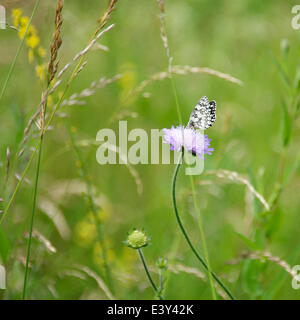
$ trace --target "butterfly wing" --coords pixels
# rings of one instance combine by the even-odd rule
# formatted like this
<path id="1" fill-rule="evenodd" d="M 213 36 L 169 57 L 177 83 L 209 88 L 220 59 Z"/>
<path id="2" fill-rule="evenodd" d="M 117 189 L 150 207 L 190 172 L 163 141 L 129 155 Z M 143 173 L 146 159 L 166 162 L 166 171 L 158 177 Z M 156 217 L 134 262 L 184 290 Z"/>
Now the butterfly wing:
<path id="1" fill-rule="evenodd" d="M 203 96 L 199 101 L 191 114 L 190 119 L 188 125 L 189 128 L 204 130 L 212 126 L 216 119 L 216 108 L 217 106 L 216 101 L 209 101 L 207 97 Z"/>
<path id="2" fill-rule="evenodd" d="M 211 122 L 210 126 L 212 126 L 213 122 L 214 123 L 216 119 L 216 111 L 217 105 L 215 100 L 213 100 L 209 102 L 210 116 L 210 122 Z"/>

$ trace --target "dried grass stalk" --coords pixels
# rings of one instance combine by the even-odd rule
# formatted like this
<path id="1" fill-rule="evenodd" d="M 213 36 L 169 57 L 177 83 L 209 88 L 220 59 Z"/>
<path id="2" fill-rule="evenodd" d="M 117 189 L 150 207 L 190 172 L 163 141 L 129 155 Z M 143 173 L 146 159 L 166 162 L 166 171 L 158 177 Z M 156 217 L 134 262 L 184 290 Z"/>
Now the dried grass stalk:
<path id="1" fill-rule="evenodd" d="M 213 69 L 206 67 L 194 67 L 187 65 L 183 66 L 177 65 L 172 68 L 172 72 L 176 74 L 186 75 L 189 74 L 194 74 L 203 73 L 215 76 L 223 79 L 230 82 L 237 84 L 241 86 L 244 85 L 242 81 L 230 75 Z"/>
<path id="2" fill-rule="evenodd" d="M 109 123 L 111 124 L 112 123 L 115 121 L 119 121 L 126 118 L 130 118 L 134 119 L 138 118 L 139 114 L 137 112 L 133 112 L 129 110 L 125 110 L 121 112 L 118 112 L 120 113 L 114 115 L 111 119 Z"/>
<path id="3" fill-rule="evenodd" d="M 157 0 L 158 5 L 161 13 L 159 16 L 160 22 L 160 29 L 161 37 L 164 47 L 166 51 L 167 56 L 170 60 L 170 52 L 166 30 L 165 15 L 165 10 L 164 1 L 162 0 Z M 171 66 L 171 63 L 168 65 Z M 170 69 L 169 71 L 171 71 Z"/>
<path id="4" fill-rule="evenodd" d="M 78 76 L 78 75 L 84 68 L 87 64 L 87 61 L 84 61 L 82 64 L 74 74 L 74 78 Z M 69 86 L 69 83 L 68 84 Z"/>
<path id="5" fill-rule="evenodd" d="M 108 52 L 108 48 L 99 44 L 96 43 L 99 38 L 106 32 L 110 30 L 114 25 L 111 25 L 102 32 L 100 32 L 105 26 L 110 17 L 112 12 L 115 8 L 115 6 L 118 0 L 112 0 L 108 8 L 102 17 L 98 20 L 99 25 L 95 32 L 93 37 L 87 47 L 77 54 L 75 56 L 72 61 L 66 64 L 58 74 L 57 78 L 61 78 L 64 73 L 68 70 L 70 66 L 73 62 L 78 60 L 80 57 L 84 56 L 87 52 L 96 47 L 96 49 L 101 49 Z"/>
<path id="6" fill-rule="evenodd" d="M 207 280 L 207 276 L 202 272 L 198 269 L 193 267 L 188 266 L 178 263 L 169 263 L 168 266 L 168 270 L 173 273 L 176 274 L 180 273 L 180 272 L 192 275 L 206 282 Z M 218 284 L 216 284 L 216 289 L 218 294 L 225 300 L 229 299 L 228 298 L 226 294 L 224 294 L 223 289 L 222 291 Z M 157 268 L 151 267 L 150 266 L 150 270 L 153 272 L 157 273 Z"/>
<path id="7" fill-rule="evenodd" d="M 82 97 L 81 98 L 86 94 L 86 90 L 89 90 L 92 86 L 92 90 L 97 91 L 94 89 L 99 89 L 113 82 L 118 80 L 121 76 L 120 74 L 115 76 L 110 79 L 102 78 L 98 81 L 94 81 L 89 88 L 85 89 L 79 94 L 75 94 L 61 103 L 61 106 L 80 105 L 84 105 L 86 101 L 81 101 L 74 99 L 78 97 Z M 29 133 L 32 126 L 35 122 L 40 114 L 41 114 L 41 108 L 39 107 L 37 111 L 32 115 L 27 124 L 24 130 L 24 137 L 22 141 L 22 145 L 24 145 L 27 141 L 29 137 Z M 40 106 L 44 104 L 45 102 L 45 97 L 53 93 L 55 89 L 59 86 L 62 81 L 63 80 L 58 80 L 53 86 L 52 88 L 49 88 L 48 93 L 44 93 L 44 97 L 41 102 Z M 83 63 L 82 65 L 77 71 L 75 75 L 77 75 L 82 69 L 86 64 L 87 63 Z M 25 150 L 23 149 L 18 153 L 18 157 L 22 157 L 21 156 Z M 39 127 L 41 127 L 40 124 Z"/>
<path id="8" fill-rule="evenodd" d="M 98 27 L 94 35 L 97 35 L 100 30 L 105 26 L 108 20 L 109 20 L 112 13 L 115 8 L 116 4 L 117 4 L 118 0 L 111 0 L 111 1 L 108 8 L 104 14 L 98 21 L 99 26 Z"/>
<path id="9" fill-rule="evenodd" d="M 253 186 L 248 180 L 238 173 L 233 171 L 225 170 L 221 169 L 219 170 L 207 170 L 204 174 L 211 175 L 216 175 L 218 178 L 231 180 L 231 181 L 244 184 L 249 190 L 263 205 L 267 211 L 271 210 L 269 205 L 263 196 L 258 192 L 257 192 Z"/>
<path id="10" fill-rule="evenodd" d="M 7 183 L 8 179 L 10 166 L 10 162 L 11 154 L 10 149 L 11 148 L 7 147 L 6 154 L 6 177 L 5 179 Z"/>
<path id="11" fill-rule="evenodd" d="M 100 38 L 101 38 L 103 34 L 110 30 L 110 29 L 114 27 L 114 24 L 111 24 L 111 25 L 104 29 L 98 33 L 93 38 L 85 48 L 76 55 L 75 56 L 73 59 L 73 61 L 77 61 L 80 58 L 88 53 L 94 46 L 99 39 Z"/>
<path id="12" fill-rule="evenodd" d="M 61 237 L 65 240 L 69 240 L 71 237 L 72 232 L 65 217 L 63 213 L 54 202 L 49 199 L 45 198 L 42 198 L 39 202 L 39 206 L 40 210 L 48 216 L 52 221 L 57 230 Z"/>
<path id="13" fill-rule="evenodd" d="M 50 83 L 54 78 L 58 68 L 58 62 L 56 62 L 57 56 L 58 51 L 61 46 L 62 42 L 61 33 L 61 27 L 63 22 L 62 15 L 62 11 L 64 4 L 64 0 L 58 0 L 56 9 L 55 20 L 55 30 L 53 35 L 52 42 L 50 48 L 51 53 L 50 60 L 48 66 L 48 86 Z"/>
<path id="14" fill-rule="evenodd" d="M 55 247 L 54 247 L 50 241 L 37 230 L 34 230 L 32 234 L 33 237 L 35 238 L 44 245 L 47 250 L 52 253 L 56 253 L 57 251 Z M 27 238 L 29 237 L 29 233 L 27 231 L 24 235 L 25 238 Z"/>
<path id="15" fill-rule="evenodd" d="M 40 114 L 42 118 L 45 113 L 45 109 L 46 101 L 49 95 L 54 93 L 55 89 L 60 85 L 62 81 L 61 78 L 73 63 L 84 56 L 95 46 L 98 39 L 106 32 L 110 30 L 114 26 L 113 24 L 109 26 L 101 32 L 99 32 L 105 25 L 117 1 L 112 1 L 112 2 L 107 11 L 104 15 L 101 20 L 102 21 L 101 28 L 99 27 L 93 38 L 89 43 L 88 46 L 74 56 L 73 60 L 65 65 L 59 72 L 57 76 L 58 81 L 55 82 L 51 88 L 51 83 L 48 83 L 49 86 L 43 94 L 42 96 L 42 100 L 37 110 L 34 115 L 30 118 L 25 128 L 24 133 L 24 137 L 22 143 L 23 146 L 28 139 L 28 135 L 32 125 Z M 48 69 L 48 79 L 51 79 L 50 82 L 53 80 L 58 68 L 58 63 L 59 62 L 55 63 L 57 56 L 58 49 L 60 48 L 62 41 L 60 36 L 61 32 L 62 18 L 62 14 L 61 16 L 64 0 L 58 0 L 58 2 L 55 19 L 55 26 L 56 26 L 51 46 L 51 56 Z M 70 79 L 67 85 L 80 73 L 87 63 L 85 61 L 79 68 Z M 41 127 L 43 128 L 43 124 Z"/>
<path id="16" fill-rule="evenodd" d="M 206 275 L 202 272 L 196 268 L 187 266 L 182 264 L 177 263 L 175 264 L 170 264 L 169 266 L 169 270 L 176 274 L 177 274 L 180 272 L 182 272 L 193 275 L 203 280 L 207 279 L 206 278 Z"/>
<path id="17" fill-rule="evenodd" d="M 130 96 L 131 95 L 137 94 L 143 91 L 147 86 L 156 81 L 161 81 L 168 78 L 173 74 L 181 75 L 196 74 L 200 74 L 202 73 L 212 75 L 221 78 L 225 80 L 239 85 L 243 85 L 242 81 L 228 74 L 206 67 L 197 67 L 187 66 L 189 65 L 184 66 L 176 65 L 171 68 L 171 71 L 165 71 L 157 73 L 151 76 L 150 78 L 143 81 L 134 89 L 130 92 Z"/>
<path id="18" fill-rule="evenodd" d="M 109 48 L 107 46 L 100 44 L 96 44 L 93 49 L 94 50 L 101 50 L 107 52 L 109 51 Z"/>
<path id="19" fill-rule="evenodd" d="M 266 252 L 252 251 L 254 252 L 250 252 L 242 253 L 237 259 L 229 261 L 228 264 L 232 264 L 233 265 L 238 263 L 246 259 L 260 260 L 264 260 L 265 259 L 276 264 L 286 271 L 292 278 L 297 279 L 297 281 L 300 281 L 300 278 L 296 271 L 284 260 L 276 256 L 273 256 L 270 252 Z"/>
<path id="20" fill-rule="evenodd" d="M 114 300 L 116 299 L 105 284 L 101 277 L 92 270 L 85 266 L 77 265 L 76 268 L 81 271 L 88 275 L 90 277 L 94 279 L 97 283 L 99 287 L 100 288 L 101 288 L 109 300 Z"/>
<path id="21" fill-rule="evenodd" d="M 76 93 L 71 96 L 67 99 L 65 99 L 60 106 L 84 105 L 85 101 L 82 100 L 95 94 L 97 90 L 102 88 L 116 81 L 121 78 L 121 74 L 118 74 L 113 77 L 109 79 L 107 79 L 104 77 L 97 81 L 93 81 L 89 87 L 83 90 L 79 93 Z"/>

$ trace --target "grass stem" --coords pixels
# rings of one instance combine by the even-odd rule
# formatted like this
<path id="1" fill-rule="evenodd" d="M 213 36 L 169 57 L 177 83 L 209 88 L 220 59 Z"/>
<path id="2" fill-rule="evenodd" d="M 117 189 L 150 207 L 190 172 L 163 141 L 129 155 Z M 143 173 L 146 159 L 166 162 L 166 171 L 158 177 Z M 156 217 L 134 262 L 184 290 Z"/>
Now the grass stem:
<path id="1" fill-rule="evenodd" d="M 42 151 L 42 147 L 43 135 L 41 135 L 40 141 L 41 143 L 39 149 L 37 164 L 36 174 L 35 181 L 33 199 L 33 203 L 31 217 L 30 222 L 29 235 L 27 247 L 27 252 L 25 270 L 24 280 L 22 298 L 24 301 L 26 298 L 26 294 L 28 279 L 29 264 L 30 260 L 31 246 L 33 229 L 35 212 L 36 207 L 36 203 L 38 186 L 39 177 L 41 160 Z"/>

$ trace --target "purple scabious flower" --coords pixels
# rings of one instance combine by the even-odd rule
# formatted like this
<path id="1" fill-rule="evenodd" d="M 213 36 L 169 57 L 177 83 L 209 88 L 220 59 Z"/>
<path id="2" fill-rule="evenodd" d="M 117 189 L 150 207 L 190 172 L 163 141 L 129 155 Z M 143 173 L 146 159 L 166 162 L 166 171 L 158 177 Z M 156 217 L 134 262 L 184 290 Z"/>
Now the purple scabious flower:
<path id="1" fill-rule="evenodd" d="M 204 159 L 204 155 L 207 154 L 211 155 L 214 150 L 213 148 L 210 148 L 210 143 L 211 139 L 208 138 L 208 136 L 196 131 L 191 128 L 185 128 L 181 126 L 176 127 L 172 126 L 171 129 L 163 129 L 164 134 L 164 138 L 163 142 L 169 144 L 170 144 L 170 150 L 181 151 L 183 148 L 195 155 L 196 155 Z"/>

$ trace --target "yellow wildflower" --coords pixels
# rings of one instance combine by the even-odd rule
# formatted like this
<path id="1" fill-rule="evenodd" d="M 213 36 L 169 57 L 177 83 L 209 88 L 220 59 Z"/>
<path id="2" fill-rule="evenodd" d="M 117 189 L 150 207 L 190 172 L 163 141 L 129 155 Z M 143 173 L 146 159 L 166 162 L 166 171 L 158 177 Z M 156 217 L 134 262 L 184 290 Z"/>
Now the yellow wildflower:
<path id="1" fill-rule="evenodd" d="M 106 210 L 102 209 L 100 209 L 97 213 L 97 217 L 100 221 L 105 222 L 103 221 L 107 221 L 110 216 L 110 212 Z"/>
<path id="2" fill-rule="evenodd" d="M 136 84 L 137 80 L 137 77 L 135 72 L 131 70 L 127 71 L 125 71 L 120 79 L 119 83 L 122 88 L 128 91 L 132 89 Z"/>
<path id="3" fill-rule="evenodd" d="M 42 58 L 44 58 L 46 55 L 46 51 L 41 45 L 37 50 L 38 55 Z"/>
<path id="4" fill-rule="evenodd" d="M 93 259 L 95 264 L 101 267 L 104 263 L 103 256 L 103 250 L 101 244 L 98 242 L 96 242 L 93 249 Z M 115 260 L 115 252 L 111 249 L 109 248 L 109 244 L 106 240 L 105 242 L 106 252 L 106 256 L 107 262 L 111 263 L 111 262 Z"/>
<path id="5" fill-rule="evenodd" d="M 129 91 L 135 86 L 137 82 L 137 78 L 136 67 L 133 63 L 127 62 L 128 63 L 124 63 L 121 67 L 122 72 L 122 76 L 119 81 L 121 88 L 127 91 Z"/>
<path id="6" fill-rule="evenodd" d="M 78 159 L 75 163 L 76 167 L 78 168 L 82 168 L 82 162 L 79 160 Z"/>
<path id="7" fill-rule="evenodd" d="M 20 27 L 19 25 L 19 38 L 22 39 L 23 39 L 24 36 L 29 22 L 29 18 L 25 16 L 21 17 L 19 20 Z M 36 28 L 32 25 L 31 24 L 28 28 L 27 37 L 36 36 L 37 36 L 37 32 Z"/>
<path id="8" fill-rule="evenodd" d="M 37 35 L 37 29 L 34 27 L 36 26 L 30 25 L 28 29 L 28 35 Z"/>
<path id="9" fill-rule="evenodd" d="M 33 49 L 37 47 L 40 41 L 39 37 L 35 35 L 30 35 L 32 36 L 27 37 L 27 45 L 28 47 Z"/>
<path id="10" fill-rule="evenodd" d="M 66 141 L 65 144 L 66 149 L 69 151 L 71 150 L 72 145 L 70 141 Z"/>
<path id="11" fill-rule="evenodd" d="M 46 64 L 41 64 L 43 65 L 38 65 L 35 67 L 36 73 L 36 74 L 40 80 L 44 80 L 45 78 L 45 74 Z"/>
<path id="12" fill-rule="evenodd" d="M 125 105 L 129 105 L 132 101 L 133 100 L 128 99 L 128 93 L 136 86 L 137 80 L 137 74 L 135 70 L 136 69 L 134 65 L 130 63 L 126 63 L 121 67 L 122 71 L 122 76 L 118 82 L 122 90 L 120 92 L 120 99 L 122 102 L 126 101 Z"/>
<path id="13" fill-rule="evenodd" d="M 73 134 L 77 133 L 77 128 L 75 126 L 71 126 L 70 130 L 72 134 L 73 132 Z M 61 98 L 60 96 L 59 98 Z"/>
<path id="14" fill-rule="evenodd" d="M 30 63 L 32 63 L 34 59 L 34 53 L 32 49 L 29 49 L 28 54 L 28 59 Z"/>
<path id="15" fill-rule="evenodd" d="M 118 269 L 126 272 L 132 269 L 135 264 L 137 260 L 137 256 L 135 251 L 134 250 L 130 250 L 128 247 L 124 247 L 121 253 L 118 254 L 118 259 L 116 260 L 117 268 Z"/>
<path id="16" fill-rule="evenodd" d="M 95 216 L 94 218 L 94 214 L 91 210 L 86 216 L 86 218 L 89 222 L 94 223 L 96 223 Z"/>
<path id="17" fill-rule="evenodd" d="M 136 260 L 136 255 L 134 251 L 135 250 L 128 250 L 128 248 L 126 247 L 124 247 L 122 253 L 121 257 L 122 256 L 121 260 L 123 260 L 125 265 L 129 265 L 135 262 Z"/>
<path id="18" fill-rule="evenodd" d="M 13 9 L 11 15 L 13 18 L 18 17 L 20 17 L 22 15 L 23 11 L 21 9 L 17 8 L 15 9 Z"/>
<path id="19" fill-rule="evenodd" d="M 97 232 L 95 224 L 90 222 L 85 219 L 85 220 L 80 221 L 76 226 L 75 229 L 75 239 L 78 244 L 84 247 L 89 246 L 95 239 L 97 235 Z"/>
<path id="20" fill-rule="evenodd" d="M 24 36 L 26 31 L 26 26 L 23 26 L 19 28 L 19 30 L 18 34 L 20 39 L 23 39 Z"/>
<path id="21" fill-rule="evenodd" d="M 54 103 L 53 101 L 53 97 L 51 95 L 47 97 L 47 105 L 48 107 L 52 107 Z"/>
<path id="22" fill-rule="evenodd" d="M 20 18 L 22 14 L 23 13 L 21 9 L 13 9 L 11 15 L 13 19 L 13 25 L 16 27 L 18 27 L 20 22 Z"/>
<path id="23" fill-rule="evenodd" d="M 20 16 L 20 25 L 26 28 L 28 24 L 29 20 L 30 19 L 26 16 L 22 16 L 21 18 Z"/>
<path id="24" fill-rule="evenodd" d="M 64 92 L 60 91 L 58 93 L 58 98 L 61 99 L 63 95 L 63 93 Z M 76 127 L 74 127 L 75 129 L 76 130 L 77 130 Z M 72 130 L 73 128 L 70 129 Z M 71 131 L 71 132 L 72 132 L 72 131 Z M 75 132 L 76 132 L 76 131 L 75 131 Z"/>

